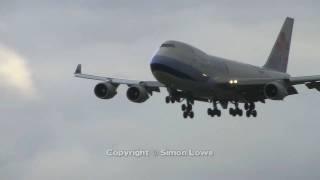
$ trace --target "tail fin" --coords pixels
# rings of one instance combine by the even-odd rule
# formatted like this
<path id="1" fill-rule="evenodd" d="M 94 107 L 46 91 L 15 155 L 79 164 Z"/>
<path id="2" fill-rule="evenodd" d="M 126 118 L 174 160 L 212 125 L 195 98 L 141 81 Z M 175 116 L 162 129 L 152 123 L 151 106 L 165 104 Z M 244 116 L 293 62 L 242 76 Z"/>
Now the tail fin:
<path id="1" fill-rule="evenodd" d="M 292 32 L 294 22 L 294 18 L 287 17 L 278 36 L 267 61 L 265 65 L 264 64 L 264 68 L 270 69 L 281 72 L 286 72 L 287 70 L 288 61 L 290 48 Z"/>

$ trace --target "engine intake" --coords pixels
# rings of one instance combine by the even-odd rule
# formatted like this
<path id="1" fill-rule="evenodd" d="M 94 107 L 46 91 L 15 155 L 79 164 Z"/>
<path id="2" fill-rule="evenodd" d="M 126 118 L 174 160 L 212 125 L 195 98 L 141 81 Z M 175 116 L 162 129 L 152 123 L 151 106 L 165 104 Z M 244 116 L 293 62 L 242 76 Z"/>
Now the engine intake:
<path id="1" fill-rule="evenodd" d="M 288 97 L 288 92 L 286 86 L 281 82 L 272 82 L 267 84 L 266 84 L 264 88 L 264 93 L 266 97 L 266 98 L 274 100 L 283 100 L 287 95 Z"/>
<path id="2" fill-rule="evenodd" d="M 114 97 L 117 93 L 117 86 L 114 85 L 108 82 L 104 82 L 106 83 L 100 83 L 95 86 L 94 91 L 95 94 L 98 98 L 103 99 L 110 99 Z"/>
<path id="3" fill-rule="evenodd" d="M 127 98 L 131 101 L 137 103 L 142 103 L 146 101 L 146 100 L 150 98 L 149 97 L 147 90 L 142 86 L 137 85 L 131 86 L 127 91 Z"/>

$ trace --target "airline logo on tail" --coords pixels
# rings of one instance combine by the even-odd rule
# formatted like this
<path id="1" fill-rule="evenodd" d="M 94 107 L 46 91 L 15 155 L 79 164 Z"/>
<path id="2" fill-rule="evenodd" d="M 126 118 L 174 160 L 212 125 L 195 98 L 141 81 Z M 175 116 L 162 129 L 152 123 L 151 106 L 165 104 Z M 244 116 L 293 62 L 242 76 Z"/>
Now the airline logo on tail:
<path id="1" fill-rule="evenodd" d="M 277 42 L 277 46 L 280 51 L 289 50 L 289 44 L 285 36 L 285 33 L 283 32 L 281 32 L 279 36 L 279 40 Z"/>
<path id="2" fill-rule="evenodd" d="M 281 32 L 279 36 L 279 38 L 277 42 L 276 46 L 279 51 L 280 58 L 279 59 L 279 60 L 284 62 L 286 66 L 288 63 L 288 56 L 282 56 L 282 55 L 287 53 L 289 51 L 290 47 L 290 45 L 287 39 L 286 40 L 286 36 L 284 32 Z"/>

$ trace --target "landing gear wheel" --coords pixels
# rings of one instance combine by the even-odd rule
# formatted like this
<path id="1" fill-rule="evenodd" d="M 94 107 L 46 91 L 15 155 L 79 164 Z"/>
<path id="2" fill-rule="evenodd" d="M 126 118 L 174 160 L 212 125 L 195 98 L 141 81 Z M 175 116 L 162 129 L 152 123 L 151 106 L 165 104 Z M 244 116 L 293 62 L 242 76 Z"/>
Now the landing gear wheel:
<path id="1" fill-rule="evenodd" d="M 188 113 L 187 112 L 183 112 L 183 118 L 187 119 L 186 118 L 188 117 Z"/>
<path id="2" fill-rule="evenodd" d="M 214 117 L 216 116 L 219 117 L 221 116 L 221 112 L 218 108 L 217 106 L 218 102 L 213 100 L 211 100 L 213 107 L 214 108 L 208 108 L 207 113 L 209 116 Z"/>
<path id="3" fill-rule="evenodd" d="M 170 97 L 168 96 L 166 96 L 165 101 L 167 104 L 170 103 Z"/>
<path id="4" fill-rule="evenodd" d="M 216 109 L 214 113 L 216 115 L 219 117 L 221 116 L 221 111 L 217 109 Z"/>
<path id="5" fill-rule="evenodd" d="M 186 118 L 188 117 L 193 118 L 194 116 L 194 112 L 192 110 L 192 104 L 190 100 L 188 98 L 186 101 L 186 104 L 182 104 L 181 107 L 182 112 L 183 110 L 183 117 Z M 178 100 L 174 99 L 174 101 L 181 102 Z"/>
<path id="6" fill-rule="evenodd" d="M 236 109 L 230 108 L 229 110 L 229 114 L 233 116 L 235 116 L 236 115 L 235 110 Z"/>
<path id="7" fill-rule="evenodd" d="M 250 107 L 248 107 L 252 110 L 256 109 L 255 108 L 255 104 L 254 103 L 250 103 Z"/>
<path id="8" fill-rule="evenodd" d="M 250 113 L 254 116 L 252 117 L 257 117 L 257 112 L 258 111 L 254 110 Z"/>
<path id="9" fill-rule="evenodd" d="M 187 111 L 191 111 L 192 110 L 192 106 L 193 105 L 189 104 L 187 106 Z"/>
<path id="10" fill-rule="evenodd" d="M 249 118 L 251 115 L 251 111 L 246 111 L 246 116 Z"/>
<path id="11" fill-rule="evenodd" d="M 257 117 L 257 111 L 255 109 L 255 103 L 254 102 L 250 102 L 247 106 L 248 106 L 248 108 L 246 112 L 246 115 L 248 118 L 252 116 L 255 117 Z"/>
<path id="12" fill-rule="evenodd" d="M 194 112 L 192 110 L 189 114 L 189 116 L 191 119 L 194 118 Z"/>
<path id="13" fill-rule="evenodd" d="M 249 108 L 250 108 L 248 103 L 245 103 L 244 108 L 245 110 L 249 110 Z"/>
<path id="14" fill-rule="evenodd" d="M 243 110 L 242 110 L 238 108 L 234 109 L 235 108 L 230 108 L 229 111 L 230 115 L 235 116 L 239 115 L 237 116 L 243 116 Z"/>
<path id="15" fill-rule="evenodd" d="M 243 115 L 243 110 L 239 109 L 236 111 L 238 111 L 238 115 L 241 116 Z"/>
<path id="16" fill-rule="evenodd" d="M 183 105 L 181 107 L 182 111 L 186 111 L 187 107 L 185 104 L 181 104 Z"/>
<path id="17" fill-rule="evenodd" d="M 175 99 L 171 97 L 170 100 L 171 103 L 175 103 Z"/>

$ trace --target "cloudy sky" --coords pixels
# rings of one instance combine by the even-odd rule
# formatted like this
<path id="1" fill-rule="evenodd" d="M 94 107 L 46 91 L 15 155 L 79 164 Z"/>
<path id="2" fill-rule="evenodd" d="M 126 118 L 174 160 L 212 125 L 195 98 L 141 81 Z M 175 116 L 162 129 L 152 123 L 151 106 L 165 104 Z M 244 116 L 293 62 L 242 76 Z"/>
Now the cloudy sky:
<path id="1" fill-rule="evenodd" d="M 258 65 L 263 65 L 286 15 L 296 19 L 288 71 L 294 76 L 320 74 L 320 23 L 320 3 L 314 0 L 306 1 L 227 1 L 204 0 L 164 1 L 142 0 L 42 1 L 0 0 L 0 113 L 0 179 L 7 180 L 70 179 L 68 180 L 103 179 L 207 179 L 218 178 L 223 180 L 240 179 L 319 179 L 320 153 L 319 110 L 320 95 L 316 90 L 309 91 L 304 86 L 298 87 L 300 94 L 290 97 L 283 102 L 270 102 L 256 105 L 260 115 L 258 119 L 232 118 L 226 113 L 219 119 L 209 118 L 205 113 L 210 104 L 196 103 L 195 108 L 196 118 L 192 120 L 184 120 L 178 104 L 165 105 L 164 100 L 167 91 L 156 94 L 144 104 L 134 104 L 128 101 L 125 96 L 126 87 L 120 87 L 118 95 L 113 100 L 105 101 L 95 98 L 92 90 L 97 82 L 73 78 L 73 72 L 77 63 L 82 63 L 86 72 L 123 78 L 153 80 L 149 67 L 150 58 L 163 41 L 171 39 L 187 42 L 211 54 Z M 112 158 L 104 156 L 108 148 L 123 149 L 210 149 L 214 151 L 215 156 L 207 158 Z"/>

